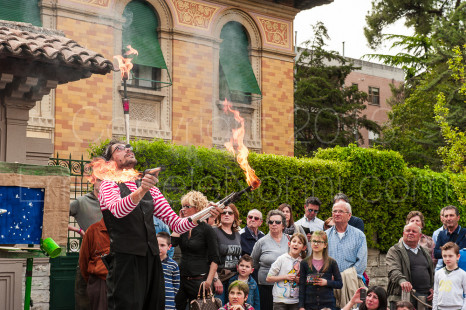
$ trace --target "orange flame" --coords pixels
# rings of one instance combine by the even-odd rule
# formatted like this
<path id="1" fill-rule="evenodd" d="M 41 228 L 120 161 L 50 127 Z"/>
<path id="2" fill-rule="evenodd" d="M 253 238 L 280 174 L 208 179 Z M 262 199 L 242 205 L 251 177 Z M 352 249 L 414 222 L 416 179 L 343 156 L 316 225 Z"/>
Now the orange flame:
<path id="1" fill-rule="evenodd" d="M 232 130 L 232 136 L 229 141 L 224 144 L 227 150 L 236 155 L 236 152 L 238 153 L 237 157 L 237 161 L 245 173 L 247 184 L 253 188 L 251 189 L 256 189 L 260 186 L 261 182 L 259 178 L 255 175 L 255 171 L 251 168 L 248 162 L 248 156 L 249 152 L 247 148 L 243 143 L 244 139 L 245 132 L 244 125 L 244 118 L 241 117 L 239 111 L 233 110 L 231 104 L 225 99 L 223 106 L 223 110 L 226 114 L 233 113 L 235 120 L 242 125 L 238 128 Z M 235 150 L 236 145 L 236 151 Z"/>
<path id="2" fill-rule="evenodd" d="M 129 73 L 133 67 L 132 60 L 132 58 L 126 58 L 121 55 L 115 55 L 114 58 L 118 60 L 119 67 L 121 74 L 121 78 L 126 81 L 129 77 Z M 131 47 L 131 44 L 126 47 L 129 50 L 123 55 L 127 56 L 133 54 L 138 55 L 138 51 Z"/>
<path id="3" fill-rule="evenodd" d="M 130 181 L 134 181 L 140 177 L 141 173 L 134 169 L 125 169 L 121 170 L 117 168 L 116 162 L 112 161 L 107 162 L 102 158 L 97 158 L 89 164 L 92 168 L 93 172 L 90 178 L 90 182 L 94 184 L 95 179 L 106 180 L 110 180 L 119 183 Z"/>

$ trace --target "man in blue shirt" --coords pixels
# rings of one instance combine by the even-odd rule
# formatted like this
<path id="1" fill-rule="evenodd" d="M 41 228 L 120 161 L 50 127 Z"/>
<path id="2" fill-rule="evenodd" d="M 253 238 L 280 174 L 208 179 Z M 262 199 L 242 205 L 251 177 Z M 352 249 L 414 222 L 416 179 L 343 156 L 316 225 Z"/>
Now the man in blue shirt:
<path id="1" fill-rule="evenodd" d="M 357 228 L 363 232 L 364 232 L 364 223 L 362 219 L 353 215 L 352 215 L 348 223 L 350 225 Z M 349 197 L 343 193 L 338 193 L 334 196 L 334 200 L 333 203 L 335 204 L 336 202 L 343 201 L 350 203 Z"/>
<path id="2" fill-rule="evenodd" d="M 462 228 L 458 223 L 460 218 L 459 211 L 457 207 L 450 205 L 444 208 L 443 216 L 446 229 L 440 232 L 438 236 L 434 251 L 434 257 L 438 259 L 442 258 L 441 251 L 440 247 L 446 243 L 451 241 L 457 244 L 460 249 L 466 248 L 466 228 Z"/>
<path id="3" fill-rule="evenodd" d="M 367 266 L 367 247 L 365 234 L 358 229 L 348 224 L 351 217 L 351 205 L 344 201 L 339 201 L 333 205 L 332 214 L 335 225 L 326 231 L 328 238 L 328 252 L 329 256 L 335 259 L 342 275 L 343 287 L 341 290 L 336 290 L 335 298 L 336 296 L 337 307 L 342 308 L 348 302 L 359 287 L 364 285 L 363 278 L 363 274 Z"/>

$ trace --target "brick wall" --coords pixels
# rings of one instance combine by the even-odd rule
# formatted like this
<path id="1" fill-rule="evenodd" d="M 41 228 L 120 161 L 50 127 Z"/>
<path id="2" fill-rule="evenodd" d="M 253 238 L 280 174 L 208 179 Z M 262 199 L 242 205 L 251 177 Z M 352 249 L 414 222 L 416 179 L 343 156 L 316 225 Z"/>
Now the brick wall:
<path id="1" fill-rule="evenodd" d="M 88 147 L 89 143 L 98 142 L 104 139 L 111 137 L 112 125 L 112 73 L 105 76 L 94 74 L 90 78 L 58 86 L 56 91 L 55 114 L 55 152 L 66 155 L 71 154 L 73 158 L 79 158 Z M 57 28 L 63 31 L 68 38 L 75 40 L 85 47 L 98 52 L 108 59 L 113 59 L 113 28 L 103 25 L 89 23 L 68 18 L 57 17 Z"/>
<path id="2" fill-rule="evenodd" d="M 293 77 L 293 63 L 274 59 L 262 58 L 262 92 L 263 96 L 262 101 L 262 149 L 263 153 L 270 153 L 290 156 L 294 156 L 294 100 Z"/>
<path id="3" fill-rule="evenodd" d="M 189 42 L 173 40 L 173 101 L 172 110 L 173 142 L 178 144 L 187 145 L 194 145 L 212 147 L 212 128 L 213 68 L 213 52 L 211 47 Z"/>

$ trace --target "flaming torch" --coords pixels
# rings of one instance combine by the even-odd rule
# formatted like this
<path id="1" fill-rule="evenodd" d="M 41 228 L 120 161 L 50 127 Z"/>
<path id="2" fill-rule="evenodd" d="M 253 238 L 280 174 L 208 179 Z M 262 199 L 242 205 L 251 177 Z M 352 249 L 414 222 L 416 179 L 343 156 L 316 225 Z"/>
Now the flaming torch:
<path id="1" fill-rule="evenodd" d="M 129 100 L 127 97 L 127 81 L 129 78 L 129 74 L 133 66 L 132 62 L 132 58 L 126 58 L 121 55 L 115 55 L 114 58 L 118 60 L 120 72 L 121 72 L 121 78 L 123 82 L 124 88 L 124 95 L 122 99 L 123 108 L 125 121 L 126 143 L 130 144 L 129 143 L 129 135 L 130 137 L 129 130 Z M 127 47 L 128 51 L 123 56 L 134 55 L 138 55 L 138 51 L 132 48 L 130 44 Z"/>
<path id="2" fill-rule="evenodd" d="M 236 201 L 245 193 L 258 188 L 261 183 L 260 179 L 255 175 L 255 171 L 251 168 L 248 162 L 248 156 L 249 152 L 247 148 L 243 143 L 245 131 L 244 128 L 244 118 L 241 117 L 239 111 L 233 110 L 230 103 L 225 98 L 224 105 L 224 111 L 226 114 L 233 113 L 235 120 L 240 124 L 240 128 L 232 129 L 232 136 L 229 142 L 225 143 L 226 149 L 235 155 L 240 166 L 245 174 L 248 187 L 238 192 L 234 192 L 217 202 L 216 206 L 212 206 L 198 212 L 190 217 L 193 220 L 202 221 L 207 219 L 211 216 L 210 211 L 216 207 L 223 208 Z"/>

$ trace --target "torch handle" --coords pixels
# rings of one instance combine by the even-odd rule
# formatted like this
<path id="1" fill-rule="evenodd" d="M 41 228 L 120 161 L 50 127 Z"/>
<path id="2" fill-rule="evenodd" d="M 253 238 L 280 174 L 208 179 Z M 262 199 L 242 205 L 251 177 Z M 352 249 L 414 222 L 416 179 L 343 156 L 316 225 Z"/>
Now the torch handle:
<path id="1" fill-rule="evenodd" d="M 223 209 L 231 203 L 232 203 L 238 200 L 241 196 L 243 194 L 247 192 L 252 190 L 252 186 L 250 186 L 238 192 L 234 192 L 222 199 L 215 205 L 217 206 L 212 206 L 200 211 L 193 215 L 191 217 L 192 220 L 203 221 L 207 220 L 211 215 L 210 211 L 217 207 Z"/>

